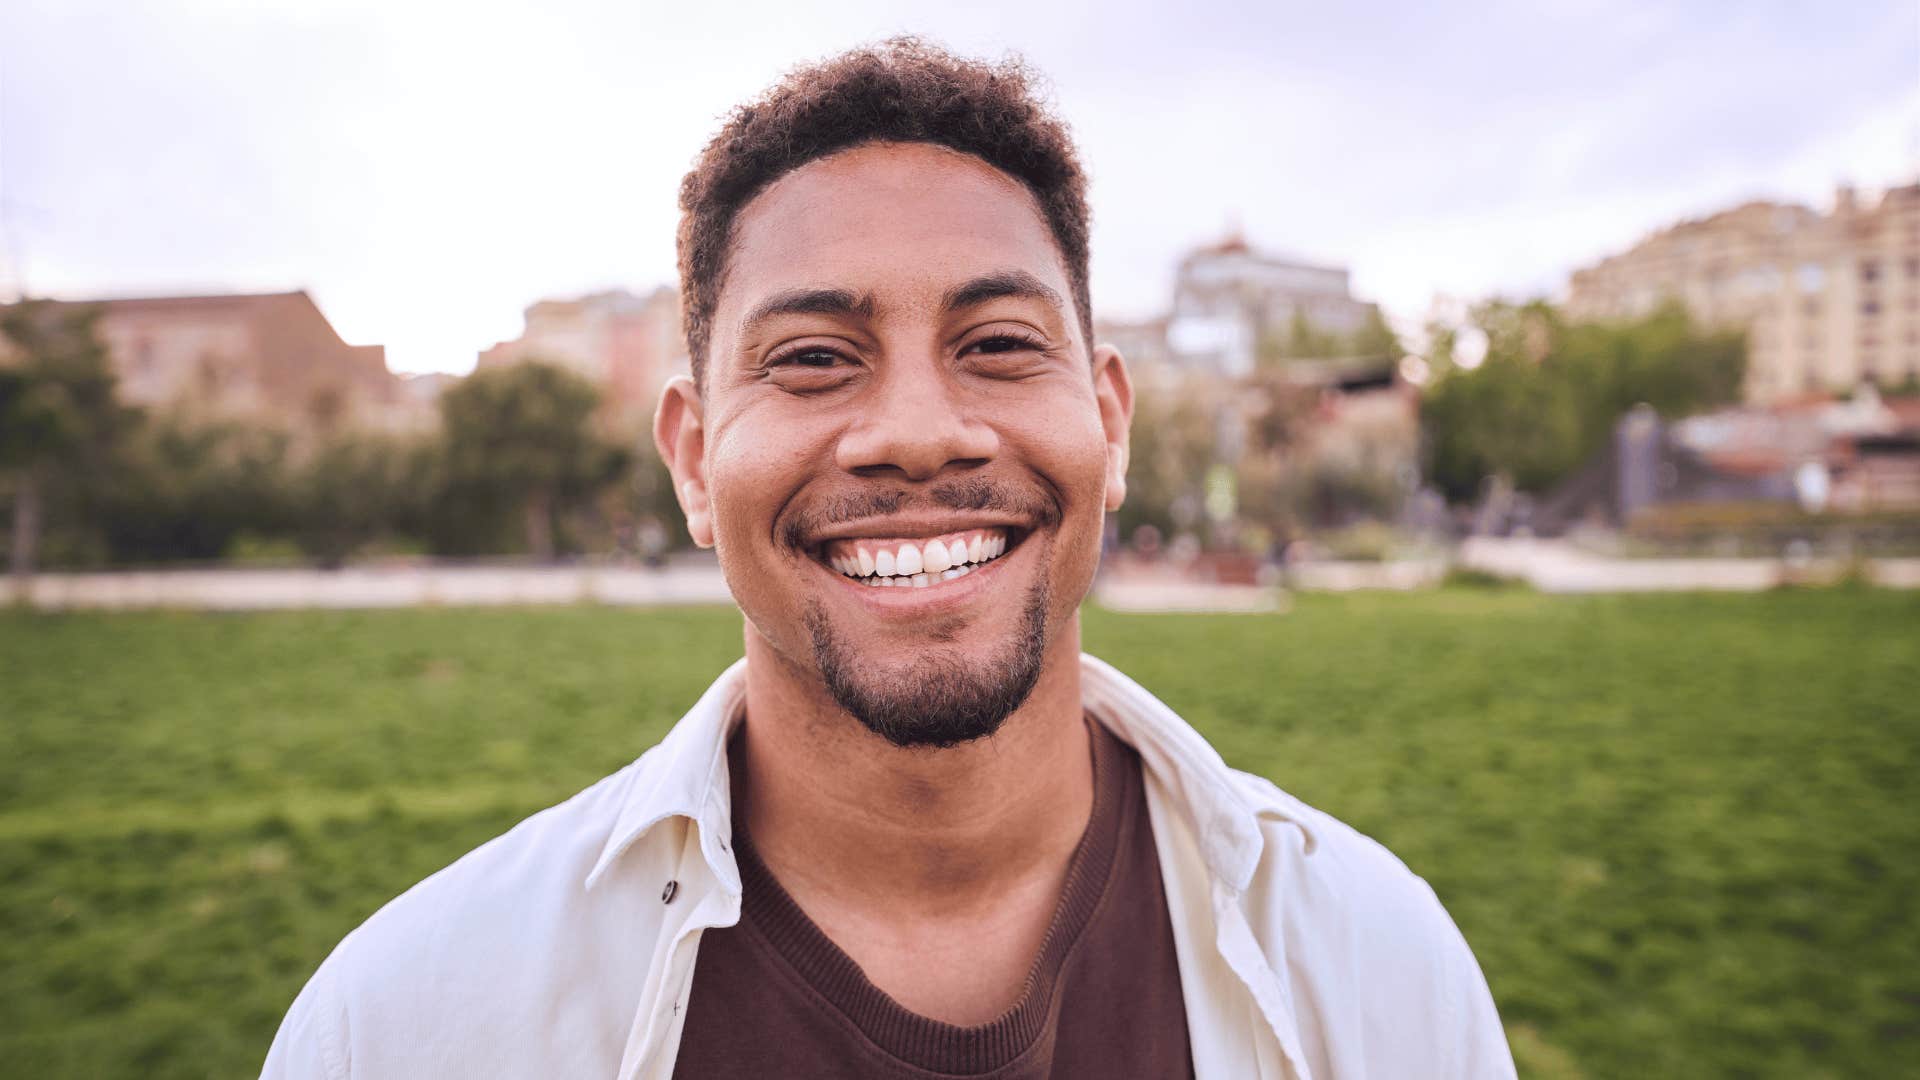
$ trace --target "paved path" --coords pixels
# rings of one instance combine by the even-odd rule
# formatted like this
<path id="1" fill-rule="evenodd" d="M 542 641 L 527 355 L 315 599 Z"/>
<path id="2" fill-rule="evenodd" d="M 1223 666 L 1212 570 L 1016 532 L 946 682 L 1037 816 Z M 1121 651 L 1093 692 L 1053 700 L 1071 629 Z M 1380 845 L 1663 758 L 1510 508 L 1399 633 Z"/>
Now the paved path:
<path id="1" fill-rule="evenodd" d="M 1609 558 L 1586 553 L 1561 540 L 1474 538 L 1463 543 L 1457 556 L 1461 565 L 1528 582 L 1542 591 L 1564 593 L 1699 590 L 1726 591 L 1759 591 L 1787 584 L 1832 584 L 1849 569 L 1845 563 L 1829 559 L 1698 558 L 1646 559 Z M 1920 588 L 1920 559 L 1867 559 L 1864 572 L 1875 584 L 1895 588 Z"/>
<path id="2" fill-rule="evenodd" d="M 717 564 L 693 563 L 654 569 L 631 567 L 370 567 L 325 571 L 302 569 L 212 569 L 37 575 L 24 587 L 0 576 L 0 607 L 20 603 L 42 610 L 174 608 L 212 610 L 242 610 L 594 603 L 625 606 L 731 604 L 731 598 Z M 1791 562 L 1775 559 L 1613 559 L 1590 555 L 1560 541 L 1475 538 L 1460 548 L 1458 564 L 1526 582 L 1543 591 L 1568 593 L 1686 590 L 1758 591 L 1791 582 L 1818 583 L 1834 581 L 1847 568 L 1834 561 Z M 1284 611 L 1284 595 L 1276 589 L 1191 583 L 1161 578 L 1119 579 L 1109 576 L 1101 580 L 1094 602 L 1118 610 Z M 1446 563 L 1431 560 L 1399 563 L 1306 563 L 1289 569 L 1285 584 L 1296 591 L 1429 588 L 1443 577 Z M 1920 559 L 1877 559 L 1865 564 L 1869 578 L 1887 588 L 1920 588 Z"/>
<path id="3" fill-rule="evenodd" d="M 658 605 L 732 603 L 718 566 L 672 566 L 664 569 L 592 567 L 435 567 L 351 568 L 334 571 L 295 569 L 226 569 L 37 575 L 22 592 L 15 582 L 0 577 L 0 605 L 22 602 L 46 610 L 169 608 L 232 610 L 594 603 L 617 605 Z"/>

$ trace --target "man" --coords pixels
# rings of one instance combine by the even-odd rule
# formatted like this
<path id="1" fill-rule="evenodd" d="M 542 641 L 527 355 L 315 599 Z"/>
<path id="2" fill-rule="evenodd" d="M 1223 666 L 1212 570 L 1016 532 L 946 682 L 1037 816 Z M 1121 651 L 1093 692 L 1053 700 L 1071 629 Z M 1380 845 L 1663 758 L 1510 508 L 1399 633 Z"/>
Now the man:
<path id="1" fill-rule="evenodd" d="M 1475 961 L 1427 886 L 1377 845 L 1256 778 L 1235 772 L 1149 693 L 1079 650 L 1077 607 L 1093 581 L 1105 513 L 1123 500 L 1132 391 L 1121 356 L 1091 342 L 1085 183 L 1065 129 L 1036 103 L 1020 68 L 970 63 L 910 40 L 805 68 L 733 115 L 683 184 L 680 264 L 692 376 L 667 387 L 655 427 L 694 540 L 714 548 L 746 622 L 746 652 L 661 744 L 624 770 L 463 858 L 383 909 L 342 943 L 295 1002 L 266 1062 L 268 1076 L 1510 1077 L 1504 1036 Z"/>

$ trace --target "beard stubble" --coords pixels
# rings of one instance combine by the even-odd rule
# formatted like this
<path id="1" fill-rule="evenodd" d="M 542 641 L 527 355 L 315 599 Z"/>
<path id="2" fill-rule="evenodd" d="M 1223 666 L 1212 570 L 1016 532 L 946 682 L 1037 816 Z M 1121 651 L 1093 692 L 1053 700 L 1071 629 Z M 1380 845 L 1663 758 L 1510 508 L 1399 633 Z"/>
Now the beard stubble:
<path id="1" fill-rule="evenodd" d="M 964 665 L 938 655 L 923 655 L 900 675 L 877 675 L 834 630 L 820 603 L 811 603 L 804 617 L 818 670 L 836 703 L 864 727 L 897 747 L 945 749 L 992 735 L 1028 699 L 1041 674 L 1047 642 L 1048 583 L 1043 579 L 1029 588 L 1018 626 L 999 653 L 979 663 Z"/>

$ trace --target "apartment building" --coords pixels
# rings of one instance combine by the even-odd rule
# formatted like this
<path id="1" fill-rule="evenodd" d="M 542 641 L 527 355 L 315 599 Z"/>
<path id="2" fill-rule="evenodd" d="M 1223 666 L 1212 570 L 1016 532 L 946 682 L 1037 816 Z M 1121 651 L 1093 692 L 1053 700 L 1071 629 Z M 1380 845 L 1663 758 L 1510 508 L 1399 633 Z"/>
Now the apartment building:
<path id="1" fill-rule="evenodd" d="M 1712 325 L 1746 330 L 1750 350 L 1746 399 L 1760 404 L 1808 394 L 1850 390 L 1864 381 L 1890 387 L 1920 378 L 1920 183 L 1890 189 L 1876 199 L 1862 199 L 1852 188 L 1840 187 L 1830 214 L 1796 204 L 1757 201 L 1661 230 L 1627 251 L 1572 274 L 1569 313 L 1582 318 L 1636 318 L 1673 299 L 1683 303 L 1695 318 Z"/>

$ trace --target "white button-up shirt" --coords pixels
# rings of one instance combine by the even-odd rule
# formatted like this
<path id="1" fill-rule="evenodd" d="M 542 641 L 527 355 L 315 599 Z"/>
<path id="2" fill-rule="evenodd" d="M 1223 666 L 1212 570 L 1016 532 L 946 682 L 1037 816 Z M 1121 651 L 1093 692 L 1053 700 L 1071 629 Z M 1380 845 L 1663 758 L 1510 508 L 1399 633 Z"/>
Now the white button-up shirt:
<path id="1" fill-rule="evenodd" d="M 660 744 L 617 773 L 490 841 L 392 901 L 341 942 L 299 994 L 272 1044 L 262 1076 L 273 1078 L 569 1077 L 666 1080 L 673 1072 L 702 932 L 738 922 L 742 883 L 732 849 L 727 740 L 744 707 L 744 660 L 727 670 Z M 1254 776 L 1230 769 L 1200 735 L 1148 692 L 1096 658 L 1082 657 L 1084 707 L 1140 755 L 1176 949 L 1196 1074 L 1200 1078 L 1511 1078 L 1515 1072 L 1492 999 L 1472 953 L 1428 886 L 1379 844 Z"/>

